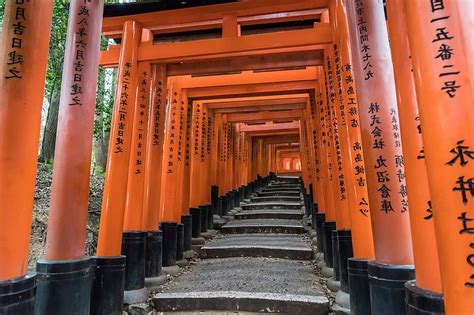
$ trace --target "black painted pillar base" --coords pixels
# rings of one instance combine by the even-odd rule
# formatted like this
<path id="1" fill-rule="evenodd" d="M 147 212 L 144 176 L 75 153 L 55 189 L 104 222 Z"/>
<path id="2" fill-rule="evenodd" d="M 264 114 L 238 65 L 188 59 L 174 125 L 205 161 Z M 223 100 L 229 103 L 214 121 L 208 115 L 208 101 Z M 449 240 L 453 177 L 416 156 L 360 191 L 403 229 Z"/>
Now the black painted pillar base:
<path id="1" fill-rule="evenodd" d="M 125 280 L 125 274 L 126 256 L 105 257 L 99 257 L 93 256 L 91 263 L 92 285 L 91 290 L 90 313 L 92 315 L 106 315 L 104 314 L 118 315 L 122 314 Z"/>
<path id="2" fill-rule="evenodd" d="M 145 271 L 146 249 L 146 233 L 139 231 L 127 231 L 123 232 L 122 243 L 122 253 L 126 258 L 125 283 L 125 291 L 130 291 L 139 290 L 145 287 Z"/>
<path id="3" fill-rule="evenodd" d="M 214 185 L 212 186 L 211 187 L 211 204 L 213 205 L 214 213 L 214 214 L 218 214 L 215 211 L 215 209 L 217 205 L 217 200 L 219 196 L 219 187 Z"/>
<path id="4" fill-rule="evenodd" d="M 316 213 L 315 216 L 316 231 L 317 239 L 317 248 L 318 252 L 323 252 L 323 224 L 325 221 L 325 217 L 326 217 L 325 213 Z"/>
<path id="5" fill-rule="evenodd" d="M 350 309 L 352 315 L 364 315 L 371 314 L 371 306 L 369 285 L 368 274 L 368 264 L 369 260 L 353 258 L 348 258 L 348 279 L 350 299 Z"/>
<path id="6" fill-rule="evenodd" d="M 229 204 L 229 211 L 235 208 L 235 195 L 233 190 L 232 190 L 228 192 Z"/>
<path id="7" fill-rule="evenodd" d="M 435 292 L 426 290 L 416 286 L 416 280 L 411 280 L 404 283 L 405 291 L 405 295 L 406 309 L 407 315 L 440 315 L 445 314 L 443 296 L 442 294 Z"/>
<path id="8" fill-rule="evenodd" d="M 180 261 L 184 259 L 184 225 L 182 224 L 177 224 L 177 244 L 176 257 L 176 261 Z"/>
<path id="9" fill-rule="evenodd" d="M 146 233 L 146 240 L 145 271 L 145 277 L 148 278 L 156 277 L 160 275 L 162 270 L 162 241 L 163 243 L 162 235 L 162 231 L 150 231 Z"/>
<path id="10" fill-rule="evenodd" d="M 183 249 L 184 251 L 188 251 L 192 249 L 192 216 L 190 215 L 182 215 L 181 218 L 181 222 L 184 226 L 184 234 Z"/>
<path id="11" fill-rule="evenodd" d="M 340 263 L 338 243 L 338 234 L 336 230 L 333 230 L 331 234 L 332 246 L 333 260 L 334 278 L 336 281 L 340 281 L 340 267 L 339 263 Z"/>
<path id="12" fill-rule="evenodd" d="M 222 217 L 223 213 L 222 212 L 223 206 L 223 202 L 221 197 L 219 197 L 217 199 L 217 203 L 216 212 L 215 214 L 221 217 Z"/>
<path id="13" fill-rule="evenodd" d="M 240 202 L 243 202 L 244 200 L 244 186 L 240 186 L 238 190 L 239 201 L 239 205 L 240 207 Z"/>
<path id="14" fill-rule="evenodd" d="M 5 315 L 30 315 L 34 314 L 35 297 L 36 289 L 36 273 L 30 273 L 22 277 L 8 280 L 0 281 L 0 314 Z"/>
<path id="15" fill-rule="evenodd" d="M 222 197 L 221 195 L 222 207 L 222 211 L 221 216 L 226 216 L 228 211 L 228 206 L 229 200 L 228 202 L 228 197 L 227 195 L 223 195 Z"/>
<path id="16" fill-rule="evenodd" d="M 203 233 L 207 232 L 208 224 L 207 226 L 208 216 L 208 211 L 207 206 L 199 206 L 199 208 L 201 212 L 201 233 Z"/>
<path id="17" fill-rule="evenodd" d="M 311 205 L 312 203 L 310 201 L 310 195 L 305 193 L 304 194 L 305 213 L 307 217 L 308 215 L 308 218 L 311 213 Z"/>
<path id="18" fill-rule="evenodd" d="M 50 261 L 46 260 L 39 260 L 36 265 L 37 273 L 37 290 L 35 302 L 35 314 L 41 315 L 46 314 L 89 314 L 90 310 L 91 284 L 91 257 L 85 257 L 77 260 Z"/>
<path id="19" fill-rule="evenodd" d="M 348 274 L 348 259 L 353 257 L 352 238 L 351 234 L 351 230 L 337 230 L 337 238 L 339 253 L 339 264 L 340 276 L 341 290 L 346 293 L 349 293 Z"/>
<path id="20" fill-rule="evenodd" d="M 190 208 L 190 214 L 192 217 L 192 238 L 199 238 L 201 235 L 201 210 L 198 208 Z"/>
<path id="21" fill-rule="evenodd" d="M 214 228 L 214 218 L 213 207 L 210 203 L 208 206 L 207 204 L 207 230 L 213 230 Z"/>
<path id="22" fill-rule="evenodd" d="M 177 258 L 177 222 L 160 222 L 160 230 L 162 231 L 163 239 L 163 250 L 162 267 L 168 267 L 175 266 Z"/>
<path id="23" fill-rule="evenodd" d="M 333 263 L 333 256 L 332 237 L 332 233 L 336 228 L 336 222 L 334 221 L 325 221 L 323 224 L 323 246 L 324 258 L 326 266 L 330 268 L 333 268 L 334 264 Z"/>
<path id="24" fill-rule="evenodd" d="M 370 261 L 368 264 L 368 273 L 370 293 L 372 314 L 375 315 L 402 315 L 406 314 L 405 297 L 405 289 L 404 284 L 406 281 L 414 279 L 414 267 L 410 265 L 388 265 L 379 263 L 375 261 Z"/>

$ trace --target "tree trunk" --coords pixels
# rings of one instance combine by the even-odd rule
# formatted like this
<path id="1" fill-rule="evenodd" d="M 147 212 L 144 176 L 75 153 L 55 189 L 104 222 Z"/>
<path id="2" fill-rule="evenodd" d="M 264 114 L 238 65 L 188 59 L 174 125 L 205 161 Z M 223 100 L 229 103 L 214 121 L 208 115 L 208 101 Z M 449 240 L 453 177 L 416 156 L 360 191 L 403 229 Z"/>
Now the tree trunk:
<path id="1" fill-rule="evenodd" d="M 54 155 L 56 138 L 57 126 L 59 109 L 60 97 L 60 89 L 55 89 L 52 93 L 50 105 L 48 111 L 41 148 L 40 156 L 39 157 L 39 161 L 45 163 L 53 159 L 54 159 Z"/>

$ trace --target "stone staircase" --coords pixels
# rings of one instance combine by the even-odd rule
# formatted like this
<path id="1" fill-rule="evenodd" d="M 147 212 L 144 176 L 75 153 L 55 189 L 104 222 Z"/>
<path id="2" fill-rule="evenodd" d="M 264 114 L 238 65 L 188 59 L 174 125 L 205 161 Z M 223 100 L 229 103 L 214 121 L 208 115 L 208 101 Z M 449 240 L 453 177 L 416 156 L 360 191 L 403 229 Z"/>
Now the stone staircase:
<path id="1" fill-rule="evenodd" d="M 313 251 L 305 237 L 303 223 L 303 200 L 301 194 L 301 185 L 293 179 L 289 182 L 278 178 L 267 186 L 262 188 L 242 203 L 240 208 L 233 208 L 233 218 L 222 227 L 218 236 L 205 244 L 200 250 L 201 259 L 191 269 L 169 284 L 159 293 L 154 296 L 152 300 L 155 309 L 160 312 L 219 311 L 278 313 L 297 314 L 328 314 L 329 302 L 312 267 Z"/>

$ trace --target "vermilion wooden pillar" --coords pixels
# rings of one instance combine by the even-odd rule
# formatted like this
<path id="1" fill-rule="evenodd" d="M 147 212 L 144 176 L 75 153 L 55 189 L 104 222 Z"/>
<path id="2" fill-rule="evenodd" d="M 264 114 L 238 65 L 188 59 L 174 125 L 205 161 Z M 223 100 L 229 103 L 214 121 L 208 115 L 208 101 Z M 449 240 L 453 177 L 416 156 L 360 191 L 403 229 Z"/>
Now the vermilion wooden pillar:
<path id="1" fill-rule="evenodd" d="M 137 61 L 138 45 L 141 39 L 142 28 L 134 21 L 128 21 L 124 23 L 123 39 L 121 45 L 120 61 L 118 70 L 115 99 L 112 120 L 106 172 L 105 179 L 98 241 L 97 256 L 102 257 L 120 256 L 121 252 L 122 235 L 127 184 L 128 169 L 130 154 L 135 101 L 134 92 L 137 87 L 137 79 L 138 65 Z"/>
<path id="2" fill-rule="evenodd" d="M 210 115 L 209 111 L 206 106 L 202 106 L 201 128 L 202 128 L 200 140 L 199 165 L 200 172 L 199 173 L 199 184 L 198 188 L 199 196 L 199 205 L 207 205 L 210 201 L 210 196 L 209 192 L 210 188 L 209 183 L 209 166 L 210 148 L 209 144 L 210 128 Z"/>
<path id="3" fill-rule="evenodd" d="M 146 150 L 149 112 L 150 90 L 151 66 L 148 62 L 139 63 L 138 70 L 138 79 L 132 135 L 131 150 L 128 171 L 127 190 L 125 208 L 124 226 L 123 227 L 124 231 L 142 231 L 142 226 L 145 174 L 148 170 L 145 169 L 146 162 Z"/>
<path id="4" fill-rule="evenodd" d="M 186 119 L 184 127 L 183 140 L 184 144 L 183 155 L 183 163 L 182 182 L 182 197 L 181 210 L 182 214 L 189 214 L 190 201 L 189 197 L 190 191 L 190 183 L 191 161 L 191 155 L 192 145 L 191 141 L 192 127 L 192 107 L 193 109 L 192 101 L 188 100 L 187 105 L 187 110 Z"/>
<path id="5" fill-rule="evenodd" d="M 1 55 L 1 73 L 0 96 L 1 100 L 0 113 L 0 200 L 2 200 L 0 207 L 0 281 L 17 278 L 20 286 L 23 280 L 33 283 L 33 280 L 20 278 L 26 275 L 29 249 L 29 245 L 35 185 L 38 145 L 39 141 L 42 109 L 49 40 L 49 32 L 44 33 L 39 30 L 50 30 L 53 1 L 36 0 L 23 3 L 7 2 L 4 11 L 2 38 L 0 47 Z M 15 26 L 20 21 L 25 28 L 17 32 Z M 24 10 L 25 15 L 17 15 L 17 10 Z M 18 56 L 22 57 L 21 63 Z"/>
<path id="6" fill-rule="evenodd" d="M 406 18 L 403 0 L 396 0 L 387 2 L 388 26 L 397 93 L 398 108 L 400 116 L 400 130 L 403 143 L 403 148 L 407 185 L 405 193 L 409 195 L 410 216 L 415 267 L 416 285 L 420 290 L 426 290 L 423 295 L 429 300 L 434 300 L 438 305 L 438 312 L 442 311 L 441 283 L 438 259 L 438 253 L 431 206 L 431 199 L 428 181 L 422 135 L 423 128 L 421 124 L 416 97 L 415 85 L 412 70 L 413 69 L 406 25 Z M 418 304 L 412 307 L 422 308 Z"/>
<path id="7" fill-rule="evenodd" d="M 376 314 L 405 314 L 403 287 L 402 282 L 413 278 L 413 258 L 407 197 L 404 191 L 406 187 L 402 143 L 399 131 L 399 120 L 396 99 L 394 76 L 386 27 L 383 4 L 374 0 L 357 0 L 347 3 L 349 10 L 349 27 L 351 38 L 354 71 L 356 82 L 366 174 L 371 210 L 371 215 L 375 254 L 375 260 L 368 265 L 372 312 Z"/>
<path id="8" fill-rule="evenodd" d="M 151 92 L 148 129 L 149 135 L 147 139 L 146 158 L 145 169 L 148 170 L 145 174 L 144 193 L 144 200 L 142 226 L 144 231 L 158 231 L 160 201 L 161 197 L 161 184 L 163 165 L 164 128 L 166 104 L 167 86 L 166 65 L 152 65 Z"/>
<path id="9" fill-rule="evenodd" d="M 181 87 L 179 80 L 172 80 L 170 84 L 170 88 L 168 92 L 169 98 L 166 121 L 165 124 L 165 140 L 163 162 L 163 174 L 161 191 L 162 196 L 167 196 L 162 198 L 161 207 L 160 221 L 165 221 L 178 222 L 176 218 L 180 210 L 178 212 L 178 202 L 175 195 L 177 187 L 178 179 L 177 169 L 178 154 L 179 123 L 183 110 L 188 110 L 183 107 L 180 100 L 182 100 Z"/>
<path id="10" fill-rule="evenodd" d="M 193 107 L 192 120 L 192 137 L 191 156 L 191 164 L 190 187 L 190 206 L 195 208 L 199 206 L 201 201 L 200 190 L 200 186 L 201 158 L 200 156 L 204 149 L 202 143 L 204 126 L 203 128 L 203 108 L 202 103 L 195 103 Z"/>
<path id="11" fill-rule="evenodd" d="M 474 171 L 473 151 L 474 143 L 474 114 L 472 110 L 473 96 L 473 84 L 470 80 L 468 62 L 472 57 L 465 54 L 464 45 L 473 43 L 464 43 L 462 33 L 473 31 L 462 29 L 458 12 L 457 1 L 441 1 L 421 2 L 404 1 L 408 34 L 410 44 L 417 97 L 420 115 L 425 158 L 431 195 L 433 220 L 434 220 L 446 314 L 474 314 L 474 237 L 473 183 Z"/>
<path id="12" fill-rule="evenodd" d="M 81 313 L 89 311 L 90 289 L 90 280 L 86 277 L 73 277 L 65 282 L 63 273 L 57 270 L 66 269 L 72 273 L 89 273 L 90 265 L 90 258 L 85 256 L 86 230 L 87 223 L 89 188 L 96 93 L 102 20 L 103 1 L 91 1 L 86 3 L 77 0 L 72 2 L 69 9 L 68 32 L 65 49 L 56 143 L 47 238 L 46 237 L 45 260 L 37 261 L 37 270 L 39 274 L 36 305 L 36 313 L 65 313 L 75 310 Z M 66 298 L 57 300 L 51 295 L 61 289 Z"/>

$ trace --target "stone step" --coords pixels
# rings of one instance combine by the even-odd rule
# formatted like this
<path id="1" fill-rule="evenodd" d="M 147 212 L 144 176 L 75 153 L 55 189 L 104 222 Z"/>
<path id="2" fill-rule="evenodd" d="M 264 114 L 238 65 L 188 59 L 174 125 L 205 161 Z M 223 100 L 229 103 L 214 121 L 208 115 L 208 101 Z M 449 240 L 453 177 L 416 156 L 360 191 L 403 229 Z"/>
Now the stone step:
<path id="1" fill-rule="evenodd" d="M 279 201 L 300 202 L 301 202 L 301 197 L 299 196 L 257 196 L 251 198 L 251 202 L 254 203 L 260 202 Z"/>
<path id="2" fill-rule="evenodd" d="M 292 209 L 299 210 L 302 208 L 302 204 L 299 202 L 280 202 L 277 201 L 273 202 L 268 202 L 250 203 L 243 205 L 242 204 L 242 209 L 245 210 L 266 209 Z"/>
<path id="3" fill-rule="evenodd" d="M 263 188 L 272 188 L 289 189 L 301 189 L 301 185 L 297 184 L 272 184 Z"/>
<path id="4" fill-rule="evenodd" d="M 286 191 L 293 192 L 300 192 L 301 190 L 301 188 L 284 188 L 267 186 L 267 187 L 259 189 L 261 190 L 259 191 L 274 192 L 278 192 L 282 191 L 282 192 Z"/>
<path id="5" fill-rule="evenodd" d="M 324 290 L 319 283 L 318 277 L 308 262 L 269 258 L 239 258 L 206 259 L 199 261 L 193 266 L 192 272 L 185 273 L 171 282 L 151 299 L 157 312 L 177 312 L 202 310 L 209 311 L 235 311 L 297 314 L 329 314 L 329 301 L 324 295 Z"/>
<path id="6" fill-rule="evenodd" d="M 300 196 L 300 192 L 290 191 L 258 191 L 257 194 L 257 196 L 298 196 L 298 197 Z"/>
<path id="7" fill-rule="evenodd" d="M 239 220 L 250 219 L 283 219 L 298 220 L 302 220 L 303 214 L 300 210 L 278 209 L 272 209 L 270 210 L 246 210 L 241 212 L 234 215 L 234 218 Z"/>
<path id="8" fill-rule="evenodd" d="M 225 234 L 235 234 L 258 233 L 271 233 L 294 234 L 300 234 L 304 233 L 304 229 L 301 221 L 297 220 L 273 219 L 250 219 L 246 220 L 235 220 L 228 223 L 221 228 L 221 232 Z"/>
<path id="9" fill-rule="evenodd" d="M 248 234 L 246 235 L 229 235 L 211 242 L 202 247 L 200 253 L 202 257 L 207 258 L 242 257 L 265 257 L 282 258 L 296 260 L 311 260 L 314 252 L 300 236 L 276 234 L 270 235 Z"/>

